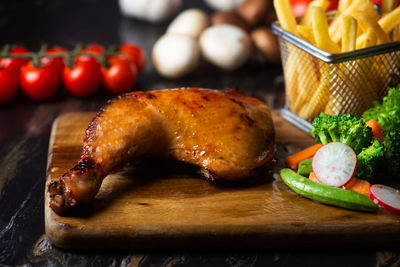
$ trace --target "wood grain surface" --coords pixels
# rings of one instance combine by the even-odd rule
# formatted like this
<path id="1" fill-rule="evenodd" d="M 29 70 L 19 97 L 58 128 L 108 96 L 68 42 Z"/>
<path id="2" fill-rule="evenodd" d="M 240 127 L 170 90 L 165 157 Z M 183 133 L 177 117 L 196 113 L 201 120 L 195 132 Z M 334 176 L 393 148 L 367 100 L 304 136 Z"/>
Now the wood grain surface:
<path id="1" fill-rule="evenodd" d="M 65 248 L 228 248 L 292 246 L 380 245 L 400 245 L 400 219 L 381 211 L 375 214 L 354 211 L 323 205 L 301 197 L 284 185 L 277 173 L 284 165 L 283 158 L 288 154 L 292 153 L 313 143 L 312 138 L 283 119 L 276 110 L 273 116 L 276 131 L 277 153 L 278 162 L 272 172 L 261 173 L 258 179 L 237 184 L 216 184 L 204 180 L 189 166 L 178 163 L 152 160 L 128 165 L 122 170 L 106 177 L 96 198 L 89 204 L 79 207 L 67 216 L 58 216 L 48 206 L 48 195 L 45 188 L 45 228 L 47 236 L 54 245 Z M 94 113 L 67 113 L 62 115 L 54 122 L 49 147 L 47 175 L 46 186 L 52 179 L 56 179 L 75 164 L 79 158 L 85 130 Z"/>

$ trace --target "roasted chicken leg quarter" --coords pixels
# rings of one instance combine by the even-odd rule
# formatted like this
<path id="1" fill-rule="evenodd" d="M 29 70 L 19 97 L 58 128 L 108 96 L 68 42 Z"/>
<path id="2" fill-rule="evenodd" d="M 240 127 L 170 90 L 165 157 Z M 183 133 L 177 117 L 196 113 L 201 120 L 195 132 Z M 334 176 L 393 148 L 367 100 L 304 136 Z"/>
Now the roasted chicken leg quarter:
<path id="1" fill-rule="evenodd" d="M 201 167 L 206 177 L 210 179 L 236 180 L 246 178 L 256 169 L 270 162 L 274 155 L 274 131 L 270 111 L 266 104 L 254 98 L 250 98 L 235 90 L 224 92 L 206 89 L 192 88 L 182 88 L 155 91 L 127 93 L 108 102 L 96 115 L 87 128 L 80 160 L 76 165 L 57 180 L 50 183 L 48 187 L 50 206 L 56 213 L 60 214 L 81 202 L 87 202 L 94 198 L 100 188 L 102 181 L 109 173 L 130 161 L 142 158 L 161 157 L 187 162 Z"/>

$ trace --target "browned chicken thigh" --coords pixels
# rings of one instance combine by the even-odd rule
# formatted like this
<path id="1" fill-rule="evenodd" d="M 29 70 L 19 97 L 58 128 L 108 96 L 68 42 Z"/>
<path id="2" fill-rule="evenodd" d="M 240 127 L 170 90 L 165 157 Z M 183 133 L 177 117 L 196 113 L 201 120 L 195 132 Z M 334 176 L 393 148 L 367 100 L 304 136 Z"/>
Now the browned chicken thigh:
<path id="1" fill-rule="evenodd" d="M 256 169 L 271 161 L 274 154 L 274 130 L 269 108 L 266 104 L 256 99 L 247 97 L 238 91 L 232 90 L 225 92 L 195 88 L 185 88 L 131 93 L 112 99 L 94 118 L 87 128 L 81 157 L 78 163 L 58 180 L 51 182 L 48 188 L 50 196 L 50 206 L 56 213 L 60 214 L 79 203 L 91 200 L 98 192 L 103 179 L 112 171 L 130 161 L 142 158 L 161 157 L 175 159 L 200 166 L 207 178 L 230 180 L 236 180 L 246 178 Z"/>

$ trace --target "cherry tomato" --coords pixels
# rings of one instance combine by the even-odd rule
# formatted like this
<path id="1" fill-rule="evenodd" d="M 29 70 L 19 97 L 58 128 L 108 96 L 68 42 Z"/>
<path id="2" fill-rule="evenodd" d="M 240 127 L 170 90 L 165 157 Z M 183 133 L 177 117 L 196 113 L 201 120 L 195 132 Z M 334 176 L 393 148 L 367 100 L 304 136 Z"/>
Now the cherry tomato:
<path id="1" fill-rule="evenodd" d="M 138 73 L 136 65 L 131 61 L 131 59 L 125 56 L 113 56 L 108 59 L 111 65 L 109 68 L 102 67 L 103 80 L 103 84 L 106 89 L 114 93 L 122 93 L 126 92 L 134 86 L 136 82 L 137 78 L 137 73 Z"/>
<path id="2" fill-rule="evenodd" d="M 20 68 L 29 61 L 28 59 L 10 58 L 4 58 L 0 59 L 0 66 L 1 68 L 11 72 L 15 72 L 15 73 L 19 72 Z M 11 56 L 12 55 L 22 55 L 30 53 L 27 49 L 21 46 L 14 46 L 10 51 Z"/>
<path id="3" fill-rule="evenodd" d="M 88 46 L 87 45 L 86 49 L 79 50 L 82 55 L 78 56 L 75 58 L 75 62 L 82 61 L 88 61 L 88 60 L 92 61 L 97 62 L 97 60 L 95 57 L 87 55 L 83 55 L 86 53 L 99 54 L 104 54 L 106 51 L 104 47 L 100 45 L 96 44 L 92 44 Z"/>
<path id="4" fill-rule="evenodd" d="M 79 52 L 84 53 L 95 53 L 102 54 L 106 52 L 105 48 L 102 46 L 98 44 L 90 44 L 90 45 L 85 48 L 87 49 L 83 49 Z"/>
<path id="5" fill-rule="evenodd" d="M 75 65 L 71 68 L 66 66 L 63 70 L 62 75 L 62 79 L 65 87 L 68 91 L 74 95 L 82 97 L 88 96 L 92 94 L 97 90 L 101 83 L 101 72 L 99 63 L 94 60 L 76 60 Z"/>
<path id="6" fill-rule="evenodd" d="M 338 8 L 338 1 L 340 0 L 330 0 L 330 4 L 327 9 L 327 11 L 334 10 Z"/>
<path id="7" fill-rule="evenodd" d="M 290 0 L 292 11 L 295 17 L 300 17 L 304 16 L 305 13 L 309 4 L 312 0 Z M 327 9 L 327 11 L 337 9 L 338 5 L 338 0 L 330 0 L 330 5 Z"/>
<path id="8" fill-rule="evenodd" d="M 19 75 L 19 79 L 21 87 L 25 94 L 32 99 L 37 100 L 45 100 L 51 98 L 56 92 L 60 84 L 60 75 L 54 67 L 50 65 L 44 65 L 40 67 L 36 67 L 30 62 L 21 68 Z"/>
<path id="9" fill-rule="evenodd" d="M 295 17 L 300 17 L 304 16 L 304 15 L 311 0 L 290 0 L 291 8 L 292 6 L 292 11 Z"/>
<path id="10" fill-rule="evenodd" d="M 16 73 L 7 71 L 8 70 L 1 69 L 0 72 L 0 103 L 4 103 L 9 101 L 16 95 L 18 88 L 18 80 L 17 75 Z"/>
<path id="11" fill-rule="evenodd" d="M 146 55 L 144 51 L 138 46 L 134 44 L 125 43 L 127 44 L 122 44 L 119 48 L 120 52 L 132 58 L 133 62 L 136 64 L 139 74 L 143 70 L 146 63 Z"/>
<path id="12" fill-rule="evenodd" d="M 92 56 L 86 55 L 80 55 L 74 58 L 76 59 L 74 60 L 75 64 L 80 63 L 78 62 L 92 61 L 94 63 L 99 65 L 97 58 Z"/>
<path id="13" fill-rule="evenodd" d="M 59 72 L 60 72 L 63 70 L 64 66 L 64 60 L 62 57 L 54 58 L 48 57 L 45 57 L 41 58 L 41 64 L 46 65 L 53 65 L 54 68 Z M 52 55 L 60 53 L 64 53 L 68 52 L 68 50 L 62 47 L 56 47 L 48 49 L 45 51 L 45 55 Z"/>

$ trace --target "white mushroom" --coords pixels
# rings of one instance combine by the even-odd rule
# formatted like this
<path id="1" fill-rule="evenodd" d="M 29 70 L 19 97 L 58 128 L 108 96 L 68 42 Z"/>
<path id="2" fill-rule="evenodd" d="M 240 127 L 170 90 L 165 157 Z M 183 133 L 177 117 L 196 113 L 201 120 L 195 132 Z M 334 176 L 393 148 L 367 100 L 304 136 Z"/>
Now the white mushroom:
<path id="1" fill-rule="evenodd" d="M 205 58 L 212 63 L 226 70 L 233 70 L 238 68 L 246 62 L 251 52 L 252 46 L 251 40 L 247 33 L 239 27 L 225 24 L 211 26 L 205 30 L 200 37 L 200 44 L 202 53 Z"/>
<path id="2" fill-rule="evenodd" d="M 182 0 L 119 0 L 120 9 L 123 15 L 155 23 L 161 22 L 166 20 L 178 12 L 182 5 Z"/>
<path id="3" fill-rule="evenodd" d="M 197 67 L 200 56 L 200 48 L 197 40 L 187 35 L 181 35 L 169 34 L 167 35 L 163 35 L 155 44 L 153 48 L 152 57 L 154 65 L 158 72 L 162 75 L 169 78 L 179 78 L 189 73 Z"/>
<path id="4" fill-rule="evenodd" d="M 245 0 L 205 0 L 205 1 L 208 5 L 214 9 L 221 11 L 233 11 L 237 9 L 244 1 Z"/>
<path id="5" fill-rule="evenodd" d="M 207 15 L 202 11 L 198 9 L 189 9 L 179 14 L 173 21 L 172 21 L 167 30 L 167 34 L 182 34 L 189 35 L 197 39 L 201 33 L 209 24 L 209 20 Z"/>

